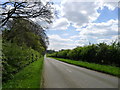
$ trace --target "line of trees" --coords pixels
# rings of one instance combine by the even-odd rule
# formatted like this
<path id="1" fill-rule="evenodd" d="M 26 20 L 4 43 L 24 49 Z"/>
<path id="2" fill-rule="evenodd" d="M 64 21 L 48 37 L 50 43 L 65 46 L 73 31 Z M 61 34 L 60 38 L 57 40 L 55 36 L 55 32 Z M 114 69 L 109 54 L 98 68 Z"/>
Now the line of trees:
<path id="1" fill-rule="evenodd" d="M 10 79 L 14 78 L 14 74 L 18 72 L 23 68 L 33 62 L 37 60 L 42 56 L 45 54 L 47 47 L 48 39 L 43 29 L 37 26 L 39 26 L 39 25 L 35 23 L 25 19 L 12 19 L 14 20 L 10 22 L 10 27 L 2 31 L 2 77 L 2 81 L 5 82 Z M 38 32 L 39 30 L 39 33 L 35 33 Z M 31 27 L 33 28 L 30 28 Z"/>
<path id="2" fill-rule="evenodd" d="M 47 34 L 46 36 L 45 29 L 48 28 L 46 25 L 40 25 L 32 21 L 33 19 L 33 18 L 45 23 L 49 24 L 52 23 L 53 15 L 53 6 L 52 8 L 53 3 L 52 2 L 48 2 L 45 4 L 44 4 L 41 2 L 3 2 L 1 3 L 0 4 L 0 11 L 1 9 L 0 16 L 0 27 L 2 31 L 2 81 L 3 83 L 9 80 L 10 79 L 14 78 L 14 74 L 18 72 L 23 68 L 33 62 L 37 60 L 42 56 L 45 54 L 48 44 L 49 44 Z M 10 8 L 7 7 L 9 6 Z"/>
<path id="3" fill-rule="evenodd" d="M 120 64 L 120 43 L 114 42 L 110 45 L 108 45 L 105 43 L 94 44 L 82 47 L 77 47 L 71 50 L 69 49 L 65 50 L 61 50 L 57 52 L 50 54 L 48 54 L 48 56 L 53 57 L 62 58 L 75 60 L 80 61 L 85 61 L 87 62 L 100 64 L 111 65 L 115 66 L 120 67 L 119 62 Z"/>

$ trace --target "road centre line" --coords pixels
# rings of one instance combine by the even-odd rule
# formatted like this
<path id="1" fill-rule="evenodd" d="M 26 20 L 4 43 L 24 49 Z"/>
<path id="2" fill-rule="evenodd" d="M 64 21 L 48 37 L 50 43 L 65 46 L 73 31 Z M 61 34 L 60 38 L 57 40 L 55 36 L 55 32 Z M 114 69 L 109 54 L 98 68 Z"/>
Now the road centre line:
<path id="1" fill-rule="evenodd" d="M 67 69 L 65 69 L 69 72 L 73 72 L 71 70 Z"/>

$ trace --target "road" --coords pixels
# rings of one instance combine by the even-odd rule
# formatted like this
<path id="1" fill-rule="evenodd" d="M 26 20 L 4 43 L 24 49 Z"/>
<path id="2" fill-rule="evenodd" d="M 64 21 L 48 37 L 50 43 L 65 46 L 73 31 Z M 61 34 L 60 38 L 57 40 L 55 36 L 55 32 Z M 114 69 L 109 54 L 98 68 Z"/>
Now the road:
<path id="1" fill-rule="evenodd" d="M 45 58 L 44 67 L 44 73 L 43 71 L 44 79 L 44 88 L 118 88 L 118 78 L 113 76 L 98 72 L 91 70 L 76 66 L 65 63 L 54 59 L 49 58 Z"/>

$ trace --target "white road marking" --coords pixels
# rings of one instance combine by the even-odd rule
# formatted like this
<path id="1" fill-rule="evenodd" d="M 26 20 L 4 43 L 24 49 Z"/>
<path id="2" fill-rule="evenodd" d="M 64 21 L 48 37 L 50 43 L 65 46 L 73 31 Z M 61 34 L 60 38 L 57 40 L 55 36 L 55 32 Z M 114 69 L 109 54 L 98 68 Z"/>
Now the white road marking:
<path id="1" fill-rule="evenodd" d="M 67 69 L 65 69 L 69 72 L 73 72 L 71 70 Z"/>

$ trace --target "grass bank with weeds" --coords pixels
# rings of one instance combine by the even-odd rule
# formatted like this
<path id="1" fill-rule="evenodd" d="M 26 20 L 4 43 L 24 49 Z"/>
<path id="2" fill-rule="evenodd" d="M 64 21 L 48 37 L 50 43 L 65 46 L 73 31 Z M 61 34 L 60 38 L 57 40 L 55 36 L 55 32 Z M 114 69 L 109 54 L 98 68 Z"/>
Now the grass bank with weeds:
<path id="1" fill-rule="evenodd" d="M 13 79 L 9 80 L 8 82 L 3 84 L 3 89 L 6 88 L 38 88 L 42 87 L 40 86 L 42 74 L 43 62 L 44 57 L 43 59 L 43 57 L 38 60 L 34 62 L 27 66 L 15 75 Z"/>

